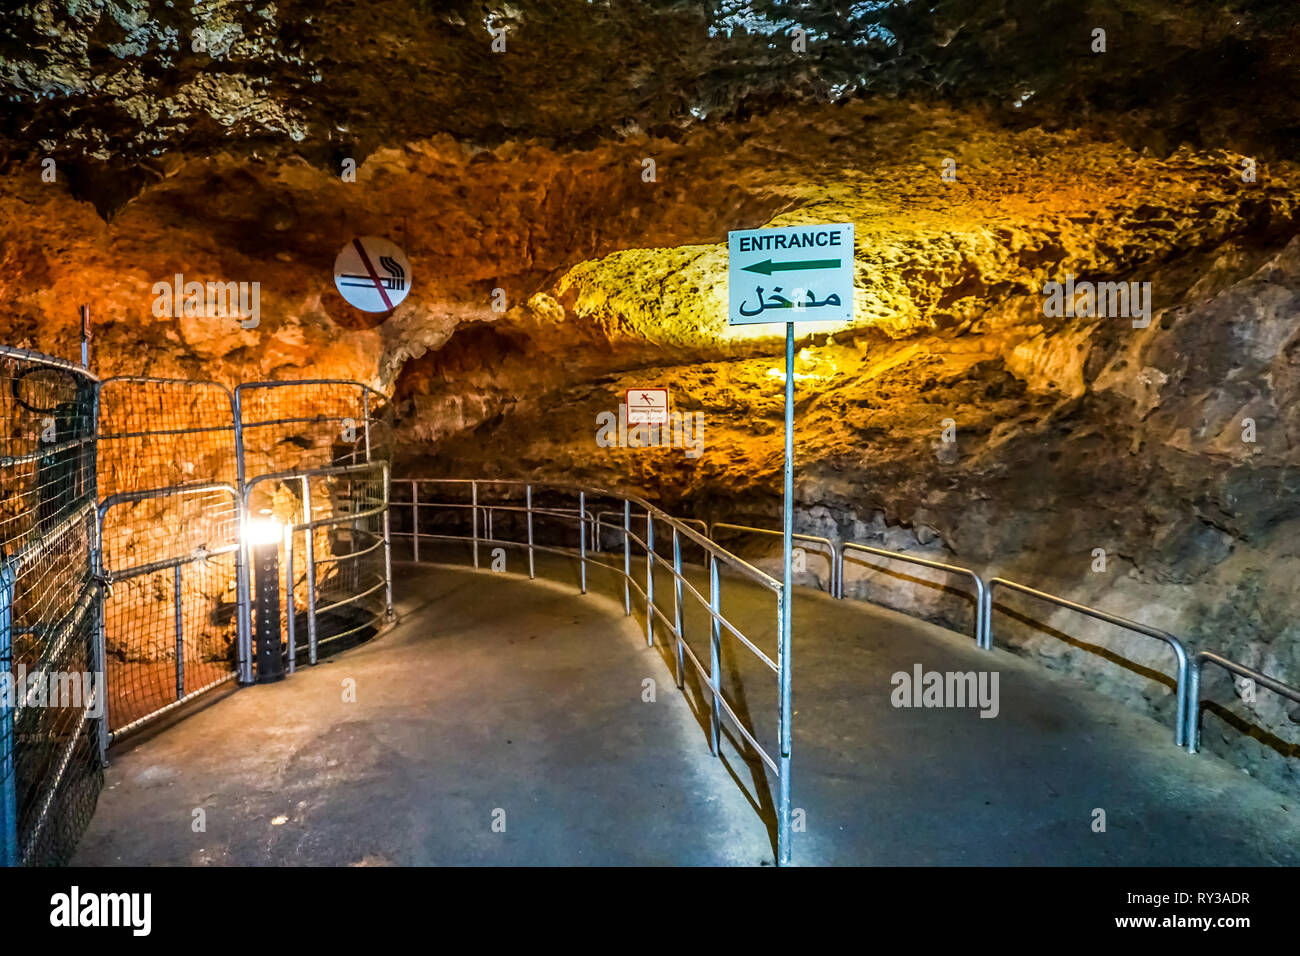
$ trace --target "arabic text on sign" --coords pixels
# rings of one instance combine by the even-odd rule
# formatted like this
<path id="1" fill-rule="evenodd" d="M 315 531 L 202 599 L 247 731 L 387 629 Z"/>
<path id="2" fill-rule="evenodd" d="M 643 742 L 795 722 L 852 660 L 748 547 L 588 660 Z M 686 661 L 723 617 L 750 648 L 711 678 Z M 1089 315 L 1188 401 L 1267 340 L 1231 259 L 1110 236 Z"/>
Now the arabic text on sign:
<path id="1" fill-rule="evenodd" d="M 832 293 L 823 300 L 819 301 L 811 290 L 802 290 L 806 295 L 792 300 L 780 295 L 782 288 L 775 286 L 765 301 L 762 287 L 756 287 L 756 297 L 757 307 L 748 307 L 748 300 L 742 301 L 738 311 L 745 316 L 755 316 L 769 309 L 794 309 L 798 310 L 831 306 L 837 307 L 842 304 L 838 294 Z"/>

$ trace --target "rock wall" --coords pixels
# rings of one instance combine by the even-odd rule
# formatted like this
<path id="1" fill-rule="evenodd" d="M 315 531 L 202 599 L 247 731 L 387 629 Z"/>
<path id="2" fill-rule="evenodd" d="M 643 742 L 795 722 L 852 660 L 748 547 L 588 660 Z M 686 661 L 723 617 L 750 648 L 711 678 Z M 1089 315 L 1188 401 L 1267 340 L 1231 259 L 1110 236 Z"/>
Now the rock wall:
<path id="1" fill-rule="evenodd" d="M 1010 124 L 985 108 L 891 99 L 780 109 L 649 133 L 633 125 L 585 144 L 521 136 L 488 147 L 441 132 L 374 147 L 349 183 L 330 164 L 292 155 L 170 152 L 155 162 L 155 175 L 106 221 L 61 178 L 46 183 L 30 161 L 0 181 L 0 289 L 9 305 L 3 341 L 75 356 L 77 304 L 91 304 L 97 371 L 243 380 L 308 376 L 358 379 L 393 393 L 399 413 L 399 458 L 408 471 L 559 479 L 640 490 L 678 512 L 776 526 L 779 511 L 781 343 L 767 332 L 725 326 L 725 233 L 732 228 L 852 220 L 857 230 L 855 323 L 801 332 L 798 374 L 799 529 L 937 555 L 1150 623 L 1300 684 L 1295 625 L 1296 356 L 1299 274 L 1296 165 L 1216 148 L 1135 149 L 1093 131 Z M 1172 722 L 1169 699 L 1150 672 L 1168 667 L 1163 645 L 1119 638 L 1059 613 L 1025 607 L 998 620 L 1000 638 Z M 374 234 L 398 241 L 414 263 L 414 292 L 389 316 L 350 311 L 331 287 L 333 256 L 353 236 Z M 698 457 L 681 448 L 610 448 L 597 443 L 598 415 L 615 410 L 627 387 L 669 386 L 677 411 L 704 416 Z M 1296 785 L 1296 713 L 1264 694 L 1235 704 L 1260 741 L 1211 721 L 1207 743 L 1280 786 Z M 259 282 L 262 316 L 254 329 L 233 320 L 155 315 L 153 285 L 180 273 L 188 279 Z M 1069 276 L 1083 282 L 1151 283 L 1146 316 L 1046 315 L 1044 288 Z M 961 597 L 855 567 L 849 589 L 964 627 Z M 1238 692 L 1210 671 L 1207 694 L 1229 702 Z"/>

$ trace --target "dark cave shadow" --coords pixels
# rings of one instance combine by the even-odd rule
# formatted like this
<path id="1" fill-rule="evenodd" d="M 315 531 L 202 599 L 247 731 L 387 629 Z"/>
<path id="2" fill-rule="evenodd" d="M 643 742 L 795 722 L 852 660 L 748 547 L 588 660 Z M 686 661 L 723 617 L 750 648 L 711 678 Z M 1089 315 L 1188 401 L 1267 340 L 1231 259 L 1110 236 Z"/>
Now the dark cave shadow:
<path id="1" fill-rule="evenodd" d="M 1300 758 L 1300 743 L 1292 743 L 1241 716 L 1224 705 L 1214 701 L 1202 699 L 1195 716 L 1198 726 L 1203 712 L 1208 711 L 1212 713 L 1243 735 L 1251 738 L 1286 758 Z"/>
<path id="2" fill-rule="evenodd" d="M 971 590 L 959 586 L 949 581 L 939 581 L 918 577 L 901 569 L 872 563 L 866 559 L 873 556 L 851 551 L 844 555 L 844 565 L 853 562 L 883 574 L 897 581 L 924 586 L 959 599 L 968 606 L 971 616 L 969 624 L 972 628 L 979 601 Z M 846 593 L 845 600 L 857 600 L 893 609 L 891 605 L 886 604 L 874 597 L 860 597 Z M 939 572 L 936 568 L 936 573 L 947 573 L 951 576 L 951 572 Z M 881 562 L 891 559 L 880 558 Z"/>
<path id="3" fill-rule="evenodd" d="M 774 860 L 778 851 L 777 809 L 772 797 L 772 781 L 768 776 L 765 762 L 744 737 L 733 730 L 726 715 L 722 712 L 720 722 L 720 742 L 718 759 L 767 830 Z M 674 678 L 673 687 L 681 692 L 707 744 L 710 734 L 713 694 L 707 690 L 700 675 L 684 652 L 683 685 L 679 690 L 675 684 L 676 664 L 675 636 L 666 624 L 657 620 L 653 647 Z M 753 733 L 753 725 L 741 674 L 734 655 L 727 654 L 728 636 L 724 628 L 721 655 L 722 665 L 733 686 L 733 692 L 725 698 L 738 719 Z M 727 757 L 721 739 L 728 741 L 748 769 L 752 790 L 742 777 L 742 770 Z M 639 622 L 644 633 L 645 613 L 638 612 L 634 604 L 632 617 Z M 699 600 L 683 591 L 683 606 Z M 657 599 L 656 606 L 667 615 L 672 609 L 660 607 Z M 656 594 L 664 593 L 657 586 L 662 582 L 656 577 Z M 671 594 L 671 575 L 667 575 L 668 589 Z M 683 574 L 690 570 L 683 562 Z"/>
<path id="4" fill-rule="evenodd" d="M 1139 664 L 1107 648 L 1092 644 L 1072 636 L 1009 606 L 995 602 L 992 609 L 1041 633 L 1059 640 L 1068 645 L 1099 657 L 1126 670 L 1167 687 L 1176 694 L 1177 688 L 1177 680 L 1161 671 Z M 1023 648 L 1011 644 L 1012 649 L 1024 655 Z"/>

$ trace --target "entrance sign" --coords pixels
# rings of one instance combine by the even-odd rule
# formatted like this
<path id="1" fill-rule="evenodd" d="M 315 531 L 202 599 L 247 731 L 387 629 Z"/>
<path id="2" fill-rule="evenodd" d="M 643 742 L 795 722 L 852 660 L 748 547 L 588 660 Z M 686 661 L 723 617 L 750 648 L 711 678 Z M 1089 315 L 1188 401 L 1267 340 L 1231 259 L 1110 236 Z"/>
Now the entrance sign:
<path id="1" fill-rule="evenodd" d="M 402 302 L 409 292 L 411 283 L 411 267 L 406 255 L 397 245 L 386 239 L 374 237 L 353 238 L 339 253 L 334 263 L 334 277 L 336 288 L 348 303 L 359 309 L 369 312 L 389 312 Z"/>
<path id="2" fill-rule="evenodd" d="M 646 389 L 629 389 L 626 394 L 627 420 L 629 424 L 650 424 L 661 425 L 668 424 L 668 389 L 648 388 Z"/>
<path id="3" fill-rule="evenodd" d="M 780 698 L 779 735 L 778 865 L 790 863 L 791 812 L 790 799 L 792 602 L 794 345 L 795 321 L 851 320 L 853 315 L 853 223 L 736 231 L 729 233 L 729 325 L 786 323 L 783 551 L 783 580 L 777 654 Z"/>
<path id="4" fill-rule="evenodd" d="M 851 321 L 853 317 L 853 287 L 854 224 L 850 223 L 736 231 L 729 233 L 729 325 L 806 321 Z"/>

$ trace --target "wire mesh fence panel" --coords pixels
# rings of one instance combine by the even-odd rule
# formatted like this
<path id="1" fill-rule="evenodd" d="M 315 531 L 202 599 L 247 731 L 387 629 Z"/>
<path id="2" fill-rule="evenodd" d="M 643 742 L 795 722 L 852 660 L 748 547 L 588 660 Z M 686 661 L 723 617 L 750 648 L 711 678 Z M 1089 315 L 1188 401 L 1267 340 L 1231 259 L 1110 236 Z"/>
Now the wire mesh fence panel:
<path id="1" fill-rule="evenodd" d="M 110 587 L 104 601 L 104 641 L 108 686 L 108 724 L 114 736 L 134 728 L 144 721 L 234 676 L 238 652 L 238 606 L 236 564 L 241 520 L 234 486 L 187 486 L 155 494 L 127 493 L 105 505 L 101 526 L 104 576 Z"/>
<path id="2" fill-rule="evenodd" d="M 259 517 L 275 517 L 298 527 L 290 533 L 299 561 L 280 581 L 282 643 L 296 624 L 298 645 L 365 639 L 381 627 L 389 604 L 387 528 L 388 469 L 392 443 L 391 408 L 382 394 L 355 382 L 316 381 L 252 384 L 233 393 L 216 383 L 128 376 L 97 383 L 87 372 L 60 360 L 0 346 L 0 603 L 0 656 L 7 682 L 0 700 L 0 863 L 64 863 L 90 819 L 102 781 L 102 754 L 108 735 L 121 735 L 239 674 L 241 634 L 249 635 L 249 581 L 240 579 L 250 515 L 243 510 L 245 490 L 256 486 Z M 256 483 L 257 475 L 295 474 L 295 478 Z"/>
<path id="3" fill-rule="evenodd" d="M 388 471 L 383 465 L 392 453 L 392 408 L 385 395 L 358 382 L 309 380 L 244 384 L 235 389 L 249 521 L 273 521 L 290 528 L 291 569 L 288 550 L 280 548 L 280 645 L 288 654 L 291 629 L 295 643 L 293 660 L 312 660 L 318 648 L 333 652 L 376 633 L 384 622 L 388 606 L 388 557 L 385 530 Z M 268 475 L 293 475 L 288 480 L 258 480 Z M 292 596 L 287 579 L 293 573 Z"/>
<path id="4" fill-rule="evenodd" d="M 95 652 L 98 606 L 91 561 L 95 496 L 95 380 L 84 370 L 58 359 L 0 347 L 0 406 L 4 424 L 0 439 L 0 665 L 5 682 L 0 695 L 0 863 L 56 864 L 66 862 L 92 814 L 102 782 L 99 715 L 103 697 Z"/>
<path id="5" fill-rule="evenodd" d="M 235 435 L 232 394 L 219 383 L 139 377 L 119 377 L 105 380 L 100 386 L 99 437 L 99 493 L 101 501 L 117 493 L 209 482 L 236 482 Z"/>
<path id="6" fill-rule="evenodd" d="M 332 523 L 317 530 L 313 537 L 317 591 L 316 604 L 318 644 L 332 641 L 359 640 L 377 631 L 382 625 L 387 607 L 387 575 L 384 526 L 387 492 L 387 470 L 380 466 L 357 472 L 317 479 L 312 490 L 313 502 L 324 501 L 325 506 L 315 520 L 328 516 Z"/>
<path id="7" fill-rule="evenodd" d="M 312 380 L 243 384 L 236 389 L 241 425 L 245 481 L 264 474 L 302 471 L 390 459 L 393 441 L 391 406 L 382 393 L 356 382 Z"/>
<path id="8" fill-rule="evenodd" d="M 288 528 L 287 545 L 280 548 L 280 597 L 278 642 L 286 654 L 292 632 L 294 644 L 292 659 L 297 664 L 313 660 L 317 651 L 332 653 L 371 636 L 383 626 L 388 608 L 388 558 L 385 525 L 388 475 L 386 463 L 347 466 L 280 479 L 264 478 L 250 483 L 246 507 L 252 520 L 271 521 Z"/>

